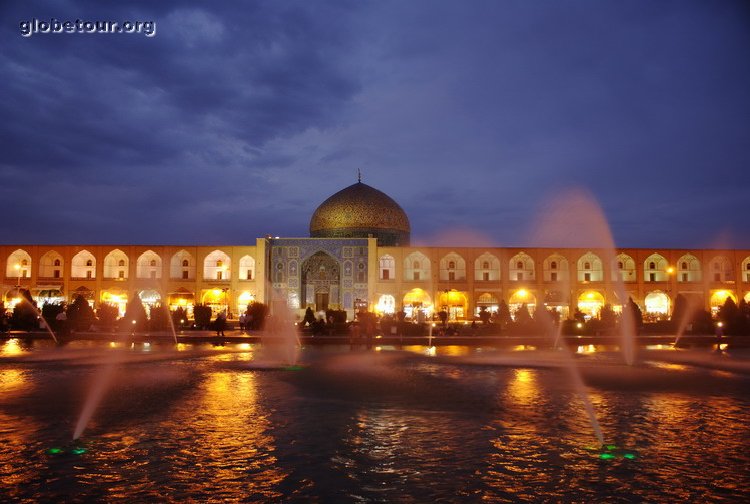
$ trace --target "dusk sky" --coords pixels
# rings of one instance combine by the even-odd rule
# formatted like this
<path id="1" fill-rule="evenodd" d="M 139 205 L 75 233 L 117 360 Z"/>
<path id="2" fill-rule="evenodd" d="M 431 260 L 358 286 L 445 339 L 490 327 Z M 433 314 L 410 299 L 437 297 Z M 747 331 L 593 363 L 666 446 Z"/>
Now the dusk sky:
<path id="1" fill-rule="evenodd" d="M 413 243 L 524 246 L 548 201 L 571 190 L 588 192 L 602 207 L 618 247 L 750 247 L 750 4 L 743 1 L 324 1 L 207 2 L 138 0 L 126 1 L 2 1 L 0 44 L 0 194 L 4 209 L 2 244 L 253 244 L 258 236 L 307 237 L 311 212 L 330 195 L 355 182 L 359 168 L 364 182 L 394 197 L 410 216 Z M 43 21 L 154 21 L 156 33 L 36 33 L 23 37 L 20 22 L 36 19 Z"/>

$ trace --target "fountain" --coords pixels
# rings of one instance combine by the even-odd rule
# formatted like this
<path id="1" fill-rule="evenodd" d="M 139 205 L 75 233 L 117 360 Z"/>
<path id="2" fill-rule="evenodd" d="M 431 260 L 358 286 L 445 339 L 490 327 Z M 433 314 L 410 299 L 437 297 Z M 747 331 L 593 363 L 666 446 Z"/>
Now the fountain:
<path id="1" fill-rule="evenodd" d="M 298 361 L 301 344 L 295 323 L 294 316 L 285 299 L 279 292 L 274 292 L 272 302 L 272 311 L 270 316 L 266 318 L 265 326 L 261 335 L 262 351 L 262 359 L 265 363 L 273 365 L 280 365 L 289 370 L 298 370 Z"/>
<path id="2" fill-rule="evenodd" d="M 540 217 L 529 238 L 529 242 L 539 247 L 561 247 L 598 249 L 604 251 L 603 263 L 610 266 L 616 264 L 616 249 L 609 225 L 601 208 L 587 192 L 580 190 L 571 190 L 552 198 L 540 213 Z M 635 361 L 635 326 L 633 315 L 627 308 L 628 297 L 622 279 L 619 275 L 603 281 L 611 286 L 622 309 L 620 320 L 620 347 L 626 365 L 633 365 Z"/>

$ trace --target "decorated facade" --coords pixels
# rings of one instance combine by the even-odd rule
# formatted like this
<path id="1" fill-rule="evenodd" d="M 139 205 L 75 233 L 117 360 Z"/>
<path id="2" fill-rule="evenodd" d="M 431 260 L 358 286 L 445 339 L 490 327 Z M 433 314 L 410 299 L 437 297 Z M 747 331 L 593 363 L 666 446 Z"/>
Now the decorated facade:
<path id="1" fill-rule="evenodd" d="M 403 310 L 411 320 L 432 316 L 437 310 L 445 310 L 453 320 L 470 320 L 482 310 L 494 312 L 503 301 L 514 311 L 525 305 L 532 312 L 543 307 L 569 318 L 576 309 L 594 318 L 606 303 L 617 311 L 631 297 L 648 318 L 668 318 L 678 294 L 707 310 L 715 311 L 728 299 L 750 301 L 750 251 L 725 249 L 620 249 L 613 251 L 592 249 L 550 248 L 419 247 L 410 245 L 410 223 L 404 210 L 388 195 L 359 181 L 323 201 L 310 220 L 310 238 L 257 238 L 254 244 L 221 246 L 55 245 L 0 245 L 0 260 L 5 266 L 2 287 L 6 310 L 18 302 L 20 289 L 28 289 L 38 304 L 68 302 L 81 295 L 95 307 L 103 303 L 115 305 L 122 314 L 128 301 L 137 297 L 146 305 L 165 304 L 174 309 L 181 306 L 189 311 L 198 303 L 236 315 L 254 301 L 270 304 L 281 299 L 301 316 L 308 306 L 314 310 L 342 309 L 352 318 L 357 309 L 385 314 Z"/>

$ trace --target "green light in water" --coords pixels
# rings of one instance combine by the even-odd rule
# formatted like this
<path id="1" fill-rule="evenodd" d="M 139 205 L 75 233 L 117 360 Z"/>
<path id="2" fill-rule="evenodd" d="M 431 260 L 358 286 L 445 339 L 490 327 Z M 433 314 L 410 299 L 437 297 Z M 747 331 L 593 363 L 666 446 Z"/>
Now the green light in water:
<path id="1" fill-rule="evenodd" d="M 610 451 L 612 450 L 616 450 L 617 448 L 617 446 L 615 445 L 606 445 L 606 449 Z"/>
<path id="2" fill-rule="evenodd" d="M 70 452 L 76 455 L 80 455 L 81 454 L 86 453 L 87 450 L 85 448 L 77 447 L 79 448 L 75 448 Z"/>
<path id="3" fill-rule="evenodd" d="M 632 453 L 626 453 L 622 456 L 627 459 L 632 460 L 636 458 L 636 455 Z"/>
<path id="4" fill-rule="evenodd" d="M 60 448 L 55 447 L 50 449 L 46 452 L 49 454 L 58 454 L 63 453 L 63 450 Z"/>
<path id="5" fill-rule="evenodd" d="M 603 460 L 608 460 L 616 458 L 614 457 L 616 456 L 610 453 L 603 453 L 601 454 L 600 454 L 599 458 Z"/>

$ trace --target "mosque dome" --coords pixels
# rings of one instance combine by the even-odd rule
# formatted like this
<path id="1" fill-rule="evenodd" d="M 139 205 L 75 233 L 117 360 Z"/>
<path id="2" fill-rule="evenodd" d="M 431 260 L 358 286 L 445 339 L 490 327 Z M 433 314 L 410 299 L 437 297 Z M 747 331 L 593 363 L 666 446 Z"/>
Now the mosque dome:
<path id="1" fill-rule="evenodd" d="M 334 194 L 324 201 L 313 213 L 310 223 L 310 237 L 342 238 L 349 237 L 364 238 L 371 236 L 377 238 L 380 246 L 408 246 L 410 239 L 410 224 L 406 213 L 393 199 L 381 191 L 359 181 Z"/>

